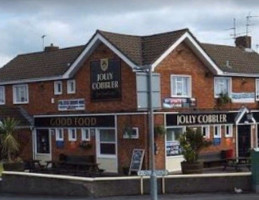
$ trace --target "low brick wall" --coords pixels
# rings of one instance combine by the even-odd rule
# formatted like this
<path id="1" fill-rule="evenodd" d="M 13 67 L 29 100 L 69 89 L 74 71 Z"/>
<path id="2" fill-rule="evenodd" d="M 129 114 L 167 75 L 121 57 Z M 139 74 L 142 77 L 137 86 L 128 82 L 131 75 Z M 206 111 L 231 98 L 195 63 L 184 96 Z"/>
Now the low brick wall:
<path id="1" fill-rule="evenodd" d="M 79 196 L 90 197 L 99 197 L 125 195 L 140 195 L 140 188 L 141 184 L 140 177 L 135 176 L 127 177 L 88 178 L 67 176 L 55 175 L 38 174 L 18 172 L 3 172 L 2 188 L 2 192 L 9 193 L 15 193 L 45 195 Z M 220 192 L 234 192 L 234 187 L 241 188 L 245 191 L 252 192 L 251 173 L 247 173 L 206 174 L 198 175 L 174 175 L 165 177 L 164 181 L 165 183 L 164 188 L 166 193 L 197 193 Z M 144 194 L 148 194 L 150 190 L 149 187 L 149 177 L 143 177 L 143 190 Z M 158 192 L 162 194 L 162 178 L 158 177 Z"/>

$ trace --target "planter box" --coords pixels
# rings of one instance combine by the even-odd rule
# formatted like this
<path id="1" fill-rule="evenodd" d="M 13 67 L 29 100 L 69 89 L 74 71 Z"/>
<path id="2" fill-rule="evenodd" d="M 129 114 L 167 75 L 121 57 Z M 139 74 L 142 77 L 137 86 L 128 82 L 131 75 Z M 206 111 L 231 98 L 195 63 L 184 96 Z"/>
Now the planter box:
<path id="1" fill-rule="evenodd" d="M 184 161 L 185 162 L 181 162 L 182 173 L 185 174 L 201 174 L 203 170 L 203 162 L 188 163 Z"/>
<path id="2" fill-rule="evenodd" d="M 24 171 L 24 163 L 21 162 L 11 163 L 6 162 L 8 163 L 3 163 L 3 167 L 5 171 Z"/>

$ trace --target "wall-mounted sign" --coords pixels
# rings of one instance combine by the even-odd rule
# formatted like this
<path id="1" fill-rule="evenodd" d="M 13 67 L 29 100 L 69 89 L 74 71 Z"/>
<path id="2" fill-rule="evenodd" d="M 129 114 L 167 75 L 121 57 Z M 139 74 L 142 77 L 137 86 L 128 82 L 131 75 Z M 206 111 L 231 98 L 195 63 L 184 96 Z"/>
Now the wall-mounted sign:
<path id="1" fill-rule="evenodd" d="M 253 93 L 233 93 L 232 91 L 231 98 L 233 103 L 254 103 L 255 101 L 255 93 L 251 92 Z"/>
<path id="2" fill-rule="evenodd" d="M 102 59 L 98 61 L 92 61 L 91 64 L 91 95 L 91 99 L 94 100 L 108 100 L 117 99 L 121 98 L 121 73 L 120 60 L 104 59 Z"/>
<path id="3" fill-rule="evenodd" d="M 197 113 L 189 114 L 191 113 L 185 114 L 167 114 L 166 117 L 166 122 L 167 126 L 183 125 L 187 125 L 206 124 L 225 124 L 234 123 L 235 121 L 235 117 L 237 114 L 238 113 L 234 113 L 230 112 L 231 113 Z"/>
<path id="4" fill-rule="evenodd" d="M 196 99 L 194 98 L 165 98 L 163 101 L 163 108 L 178 108 L 195 107 L 196 105 Z"/>
<path id="5" fill-rule="evenodd" d="M 71 100 L 59 100 L 58 103 L 58 109 L 59 111 L 63 111 L 80 110 L 84 110 L 85 108 L 85 100 L 83 99 L 73 99 Z"/>
<path id="6" fill-rule="evenodd" d="M 178 141 L 167 141 L 166 144 L 166 155 L 169 156 L 181 155 L 182 153 L 180 145 L 180 142 Z"/>
<path id="7" fill-rule="evenodd" d="M 37 117 L 34 119 L 35 127 L 114 127 L 115 125 L 114 116 L 68 116 L 66 117 Z"/>

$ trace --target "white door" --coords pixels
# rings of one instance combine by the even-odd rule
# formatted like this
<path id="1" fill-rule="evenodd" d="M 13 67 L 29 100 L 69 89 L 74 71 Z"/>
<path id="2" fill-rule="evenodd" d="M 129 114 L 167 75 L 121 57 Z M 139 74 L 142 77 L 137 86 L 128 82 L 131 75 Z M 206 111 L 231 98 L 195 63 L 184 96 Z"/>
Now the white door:
<path id="1" fill-rule="evenodd" d="M 35 134 L 34 141 L 34 159 L 39 160 L 42 164 L 46 164 L 46 160 L 47 161 L 51 160 L 51 134 L 49 129 L 35 129 L 37 130 L 33 133 Z"/>
<path id="2" fill-rule="evenodd" d="M 183 128 L 169 128 L 167 129 L 166 138 L 166 169 L 169 171 L 177 171 L 181 170 L 181 162 L 184 160 L 182 155 L 181 152 L 179 138 L 180 136 L 183 132 Z"/>
<path id="3" fill-rule="evenodd" d="M 97 153 L 97 163 L 101 164 L 98 167 L 105 170 L 105 172 L 111 172 L 116 173 L 118 172 L 117 159 L 117 142 L 115 129 L 97 129 L 96 147 Z"/>

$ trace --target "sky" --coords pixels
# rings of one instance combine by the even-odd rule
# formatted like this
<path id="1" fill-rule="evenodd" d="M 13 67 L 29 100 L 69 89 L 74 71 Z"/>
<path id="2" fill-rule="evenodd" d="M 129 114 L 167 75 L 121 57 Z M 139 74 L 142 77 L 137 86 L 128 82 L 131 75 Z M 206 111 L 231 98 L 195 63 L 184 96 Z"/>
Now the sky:
<path id="1" fill-rule="evenodd" d="M 148 35 L 188 28 L 200 42 L 230 45 L 234 45 L 233 32 L 233 19 L 236 18 L 236 32 L 238 36 L 246 34 L 246 16 L 253 16 L 249 18 L 249 35 L 252 36 L 252 46 L 255 51 L 259 50 L 259 0 L 0 0 L 0 66 L 4 65 L 19 54 L 42 51 L 44 46 L 49 46 L 51 43 L 62 48 L 79 45 L 86 44 L 97 29 L 125 34 L 138 35 Z M 42 35 L 46 35 L 43 45 Z"/>

